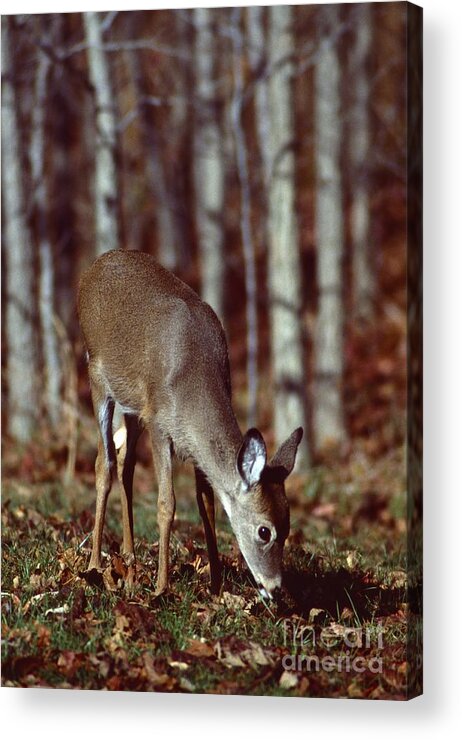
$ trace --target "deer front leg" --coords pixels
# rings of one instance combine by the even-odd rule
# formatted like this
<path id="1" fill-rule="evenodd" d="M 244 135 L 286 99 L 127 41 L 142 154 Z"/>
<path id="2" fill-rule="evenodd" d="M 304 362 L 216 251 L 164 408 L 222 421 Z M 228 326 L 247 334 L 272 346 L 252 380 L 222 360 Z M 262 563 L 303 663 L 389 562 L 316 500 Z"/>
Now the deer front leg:
<path id="1" fill-rule="evenodd" d="M 214 492 L 207 479 L 200 469 L 195 468 L 196 486 L 196 494 L 199 510 L 203 523 L 209 558 L 211 589 L 212 594 L 218 594 L 220 590 L 221 580 L 221 568 L 217 545 L 215 527 Z"/>
<path id="2" fill-rule="evenodd" d="M 163 593 L 168 588 L 169 564 L 169 545 L 171 528 L 175 512 L 175 498 L 173 486 L 171 445 L 169 440 L 161 436 L 154 424 L 151 428 L 151 438 L 153 450 L 154 463 L 156 471 L 158 484 L 158 510 L 157 514 L 159 530 L 159 557 L 157 583 L 155 594 L 157 596 Z"/>

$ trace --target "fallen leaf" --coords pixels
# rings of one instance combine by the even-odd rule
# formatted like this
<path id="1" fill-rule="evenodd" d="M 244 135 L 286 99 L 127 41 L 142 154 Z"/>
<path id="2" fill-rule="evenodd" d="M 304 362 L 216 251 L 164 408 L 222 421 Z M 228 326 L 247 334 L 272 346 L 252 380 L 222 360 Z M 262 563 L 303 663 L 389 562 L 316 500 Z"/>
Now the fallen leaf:
<path id="1" fill-rule="evenodd" d="M 215 651 L 213 647 L 204 640 L 196 639 L 191 639 L 189 643 L 186 648 L 186 652 L 187 652 L 195 657 L 204 658 L 211 657 L 215 657 Z"/>
<path id="2" fill-rule="evenodd" d="M 130 633 L 130 625 L 129 621 L 125 615 L 121 614 L 116 614 L 115 621 L 114 633 L 119 632 L 125 632 Z"/>
<path id="3" fill-rule="evenodd" d="M 360 561 L 360 557 L 358 553 L 355 551 L 350 551 L 347 555 L 346 560 L 348 567 L 352 570 L 358 566 Z"/>
<path id="4" fill-rule="evenodd" d="M 73 677 L 78 669 L 80 668 L 85 657 L 83 653 L 79 653 L 69 650 L 63 650 L 60 654 L 57 661 L 57 666 L 66 677 L 69 678 Z"/>
<path id="5" fill-rule="evenodd" d="M 118 675 L 114 675 L 107 680 L 106 686 L 108 690 L 115 691 L 119 691 L 123 689 L 124 688 L 123 683 L 123 677 L 122 677 Z"/>
<path id="6" fill-rule="evenodd" d="M 57 596 L 59 593 L 59 591 L 49 591 L 37 594 L 36 594 L 31 597 L 30 602 L 34 604 L 37 603 L 41 602 L 45 597 L 50 596 Z"/>
<path id="7" fill-rule="evenodd" d="M 248 610 L 251 606 L 244 597 L 240 595 L 236 595 L 226 591 L 223 591 L 221 599 L 222 603 L 228 608 L 235 610 L 239 609 L 244 610 Z"/>
<path id="8" fill-rule="evenodd" d="M 298 675 L 294 672 L 285 670 L 281 675 L 279 682 L 279 686 L 284 689 L 291 689 L 295 688 L 298 684 Z"/>
<path id="9" fill-rule="evenodd" d="M 154 661 L 152 655 L 148 653 L 144 653 L 142 657 L 144 670 L 149 683 L 155 686 L 160 686 L 164 685 L 172 679 L 165 673 L 159 673 L 156 669 L 154 665 Z"/>
<path id="10" fill-rule="evenodd" d="M 51 638 L 51 631 L 49 627 L 40 623 L 36 622 L 37 640 L 37 644 L 40 649 L 42 649 L 50 644 Z"/>
<path id="11" fill-rule="evenodd" d="M 246 668 L 245 664 L 239 654 L 234 654 L 226 648 L 219 659 L 219 661 L 229 668 Z"/>
<path id="12" fill-rule="evenodd" d="M 54 608 L 47 609 L 45 612 L 45 616 L 52 615 L 57 615 L 61 616 L 66 614 L 69 612 L 70 608 L 69 609 L 69 604 L 64 604 L 64 605 Z"/>
<path id="13" fill-rule="evenodd" d="M 269 665 L 273 662 L 270 656 L 270 651 L 265 652 L 261 645 L 253 642 L 249 642 L 249 648 L 241 652 L 241 654 L 244 659 L 248 663 L 254 667 L 259 666 L 264 666 Z"/>
<path id="14" fill-rule="evenodd" d="M 189 664 L 183 661 L 172 660 L 174 661 L 169 661 L 169 665 L 172 667 L 177 668 L 180 670 L 186 670 L 189 668 Z"/>
<path id="15" fill-rule="evenodd" d="M 182 690 L 190 692 L 194 692 L 195 691 L 195 687 L 187 678 L 182 676 L 179 681 L 179 685 Z"/>
<path id="16" fill-rule="evenodd" d="M 306 695 L 307 692 L 309 688 L 310 684 L 309 678 L 306 676 L 302 676 L 302 677 L 299 684 L 298 691 L 299 695 L 302 696 Z"/>
<path id="17" fill-rule="evenodd" d="M 309 623 L 314 624 L 318 624 L 324 621 L 327 616 L 327 612 L 323 609 L 317 608 L 311 608 L 309 614 Z"/>
<path id="18" fill-rule="evenodd" d="M 407 583 L 407 575 L 406 571 L 399 569 L 393 571 L 389 574 L 390 584 L 392 588 L 404 588 Z M 388 588 L 382 584 L 381 588 Z"/>
<path id="19" fill-rule="evenodd" d="M 136 603 L 128 602 L 121 599 L 117 604 L 115 608 L 116 615 L 121 615 L 125 617 L 127 621 L 127 626 L 135 638 L 147 638 L 154 633 L 159 630 L 159 626 L 157 622 L 156 618 L 151 609 Z"/>

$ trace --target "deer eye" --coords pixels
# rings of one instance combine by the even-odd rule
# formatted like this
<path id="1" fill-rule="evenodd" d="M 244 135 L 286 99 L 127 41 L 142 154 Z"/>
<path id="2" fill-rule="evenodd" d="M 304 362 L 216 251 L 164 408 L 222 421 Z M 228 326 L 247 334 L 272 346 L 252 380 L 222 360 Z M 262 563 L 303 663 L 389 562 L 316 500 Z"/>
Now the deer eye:
<path id="1" fill-rule="evenodd" d="M 267 543 L 270 541 L 271 537 L 271 532 L 269 528 L 264 526 L 260 526 L 258 530 L 258 534 L 260 538 L 263 542 Z"/>

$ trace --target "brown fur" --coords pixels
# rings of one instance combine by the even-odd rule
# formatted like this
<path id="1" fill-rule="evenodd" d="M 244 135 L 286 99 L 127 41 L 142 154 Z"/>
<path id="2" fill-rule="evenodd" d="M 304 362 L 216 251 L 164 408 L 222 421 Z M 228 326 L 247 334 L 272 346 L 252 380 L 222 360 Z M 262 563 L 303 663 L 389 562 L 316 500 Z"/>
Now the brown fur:
<path id="1" fill-rule="evenodd" d="M 255 577 L 269 594 L 281 581 L 282 546 L 288 532 L 288 508 L 283 482 L 293 466 L 302 430 L 297 430 L 281 447 L 271 464 L 266 465 L 266 448 L 259 432 L 251 429 L 243 439 L 231 405 L 231 385 L 227 346 L 222 326 L 212 309 L 189 287 L 155 262 L 150 255 L 133 251 L 118 250 L 103 254 L 82 276 L 79 289 L 78 307 L 81 326 L 88 353 L 90 383 L 95 414 L 99 422 L 100 434 L 96 467 L 97 507 L 90 568 L 101 566 L 101 542 L 106 503 L 116 465 L 122 483 L 123 549 L 134 572 L 132 487 L 136 443 L 143 426 L 149 430 L 159 488 L 158 511 L 160 537 L 157 591 L 162 592 L 168 584 L 168 552 L 170 531 L 175 509 L 172 475 L 172 454 L 192 459 L 196 469 L 197 498 L 204 526 L 210 558 L 212 589 L 218 590 L 220 575 L 214 525 L 213 490 L 217 494 L 229 516 L 242 551 Z M 117 403 L 125 415 L 127 439 L 116 459 L 112 435 L 112 415 Z M 272 542 L 263 545 L 258 539 L 259 526 L 271 527 Z M 260 481 L 247 480 L 247 472 L 263 467 Z"/>

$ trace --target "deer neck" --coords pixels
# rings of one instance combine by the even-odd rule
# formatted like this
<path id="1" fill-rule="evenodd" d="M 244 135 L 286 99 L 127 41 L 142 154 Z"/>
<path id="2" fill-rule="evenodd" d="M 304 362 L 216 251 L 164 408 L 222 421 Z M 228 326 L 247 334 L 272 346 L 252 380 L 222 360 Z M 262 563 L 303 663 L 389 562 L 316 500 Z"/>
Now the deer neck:
<path id="1" fill-rule="evenodd" d="M 242 442 L 242 435 L 231 407 L 227 409 L 221 408 L 214 413 L 209 410 L 206 425 L 202 427 L 201 434 L 197 436 L 201 440 L 192 451 L 192 455 L 197 465 L 206 476 L 225 509 L 228 496 L 233 494 L 239 481 L 239 477 L 236 465 L 237 455 Z"/>

